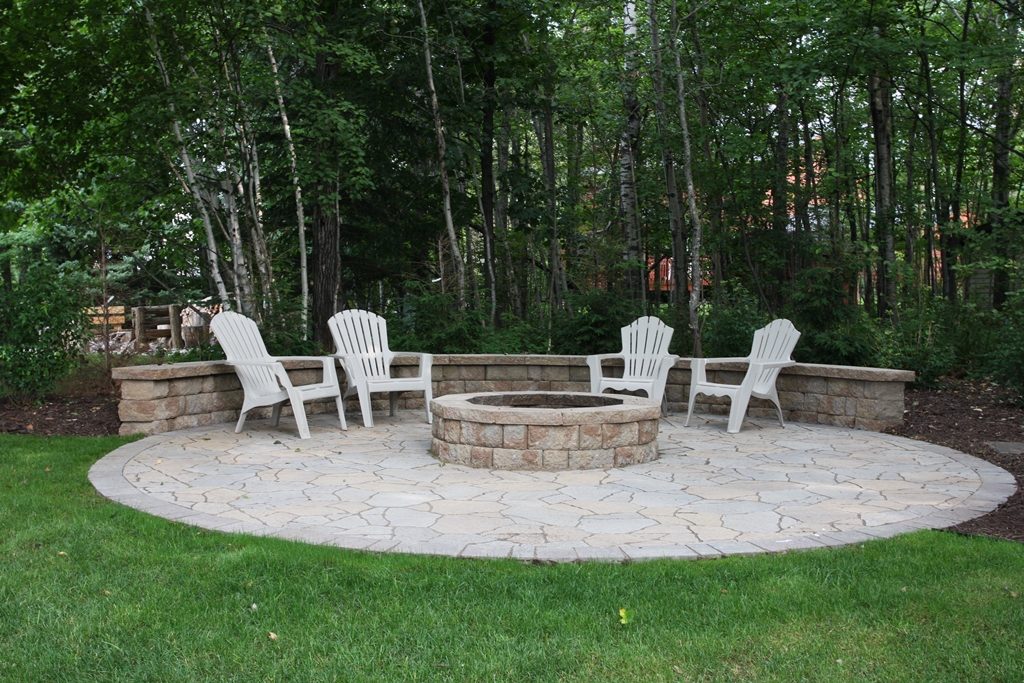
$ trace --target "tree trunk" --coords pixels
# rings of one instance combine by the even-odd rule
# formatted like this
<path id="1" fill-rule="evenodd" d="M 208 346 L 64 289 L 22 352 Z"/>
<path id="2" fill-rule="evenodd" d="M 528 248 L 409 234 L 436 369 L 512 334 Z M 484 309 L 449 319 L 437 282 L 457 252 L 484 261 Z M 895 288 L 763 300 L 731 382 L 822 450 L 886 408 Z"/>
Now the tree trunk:
<path id="1" fill-rule="evenodd" d="M 1010 150 L 1012 143 L 1013 69 L 1008 66 L 998 74 L 996 79 L 995 126 L 993 146 L 993 167 L 991 196 L 993 213 L 990 222 L 995 236 L 996 254 L 1004 259 L 1008 256 L 1004 225 L 1006 218 L 1005 211 L 1010 207 L 1010 183 L 1011 177 Z M 1005 303 L 1009 286 L 1009 276 L 1005 266 L 999 264 L 993 273 L 993 306 L 999 310 Z"/>
<path id="2" fill-rule="evenodd" d="M 675 163 L 671 146 L 668 139 L 668 118 L 665 101 L 665 92 L 663 62 L 658 23 L 656 0 L 648 0 L 648 10 L 650 25 L 652 60 L 652 79 L 655 98 L 656 116 L 669 212 L 669 225 L 672 245 L 673 279 L 670 285 L 670 295 L 680 317 L 687 298 L 681 295 L 686 289 L 685 277 L 681 279 L 680 274 L 686 275 L 686 268 L 681 266 L 686 262 L 683 215 L 675 172 Z M 660 274 L 660 264 L 655 262 L 656 273 Z"/>
<path id="3" fill-rule="evenodd" d="M 289 157 L 291 180 L 295 199 L 299 257 L 299 275 L 301 291 L 301 312 L 302 340 L 309 339 L 309 284 L 305 222 L 301 183 L 299 178 L 297 154 L 292 135 L 280 81 L 278 66 L 268 37 L 266 46 L 272 72 L 275 94 Z"/>
<path id="4" fill-rule="evenodd" d="M 438 98 L 434 84 L 431 51 L 429 39 L 429 30 L 423 0 L 417 0 L 423 34 L 423 46 L 429 96 L 434 123 L 438 160 L 438 165 L 442 191 L 442 200 L 444 220 L 452 254 L 453 265 L 456 272 L 458 287 L 458 303 L 460 311 L 466 309 L 466 282 L 465 267 L 454 225 L 451 204 L 451 193 L 446 162 L 446 145 L 442 120 Z"/>
<path id="5" fill-rule="evenodd" d="M 677 93 L 679 115 L 683 146 L 683 171 L 686 188 L 689 212 L 692 226 L 690 278 L 691 290 L 689 301 L 689 319 L 692 336 L 692 356 L 698 357 L 702 356 L 702 343 L 698 311 L 703 298 L 703 280 L 701 262 L 701 247 L 703 232 L 702 222 L 696 202 L 696 194 L 692 171 L 692 158 L 690 136 L 687 116 L 685 75 L 682 68 L 679 44 L 674 49 L 676 65 Z M 679 36 L 676 0 L 672 0 L 672 22 L 677 41 Z"/>
<path id="6" fill-rule="evenodd" d="M 894 182 L 892 140 L 892 115 L 891 84 L 888 74 L 876 71 L 868 76 L 868 86 L 870 111 L 873 130 L 875 187 L 875 225 L 880 254 L 877 273 L 877 316 L 882 317 L 888 315 L 896 297 L 894 231 Z"/>
<path id="7" fill-rule="evenodd" d="M 480 147 L 481 171 L 481 205 L 483 224 L 484 258 L 485 279 L 488 290 L 489 323 L 493 329 L 498 323 L 496 270 L 495 265 L 494 210 L 496 190 L 494 172 L 494 117 L 497 104 L 496 85 L 496 73 L 494 57 L 496 33 L 492 18 L 497 9 L 495 0 L 488 0 L 488 19 L 483 33 L 484 57 L 483 84 L 484 90 Z"/>
<path id="8" fill-rule="evenodd" d="M 216 239 L 213 229 L 213 223 L 194 170 L 193 164 L 185 142 L 174 101 L 169 99 L 168 104 L 171 115 L 172 130 L 179 148 L 180 159 L 185 172 L 187 185 L 192 195 L 193 203 L 201 218 L 206 239 L 206 246 L 204 250 L 208 269 L 223 307 L 227 310 L 231 308 L 230 299 L 225 282 L 220 271 Z M 151 48 L 169 98 L 172 91 L 170 78 L 157 37 L 154 18 L 148 7 L 144 6 Z"/>
<path id="9" fill-rule="evenodd" d="M 642 260 L 636 177 L 636 165 L 641 122 L 640 117 L 640 103 L 636 92 L 637 68 L 636 43 L 637 39 L 636 8 L 633 0 L 626 0 L 623 11 L 626 52 L 625 57 L 625 72 L 623 80 L 623 102 L 625 119 L 619 143 L 619 209 L 624 245 L 623 261 L 625 262 L 624 275 L 625 295 L 639 306 L 645 299 L 645 265 Z"/>

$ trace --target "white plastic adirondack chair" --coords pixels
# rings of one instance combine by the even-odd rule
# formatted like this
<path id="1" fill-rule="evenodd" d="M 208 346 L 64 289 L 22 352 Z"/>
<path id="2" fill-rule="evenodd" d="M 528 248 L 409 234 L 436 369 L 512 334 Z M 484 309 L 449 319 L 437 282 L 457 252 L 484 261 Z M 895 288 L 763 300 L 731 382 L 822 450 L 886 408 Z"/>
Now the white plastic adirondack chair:
<path id="1" fill-rule="evenodd" d="M 728 358 L 693 358 L 691 362 L 691 383 L 686 426 L 688 426 L 697 395 L 726 396 L 732 398 L 727 429 L 727 433 L 739 433 L 751 396 L 772 401 L 776 407 L 780 424 L 784 426 L 783 417 L 775 384 L 781 369 L 796 364 L 790 357 L 800 335 L 789 320 L 778 319 L 755 332 L 750 354 L 746 357 Z M 730 362 L 745 362 L 749 364 L 746 374 L 741 384 L 736 385 L 707 382 L 706 365 Z"/>
<path id="2" fill-rule="evenodd" d="M 590 372 L 591 393 L 601 393 L 607 390 L 644 390 L 652 402 L 661 405 L 666 412 L 667 405 L 664 400 L 665 388 L 669 371 L 679 356 L 668 354 L 668 350 L 674 330 L 656 317 L 646 316 L 637 319 L 629 325 L 621 327 L 622 351 L 618 353 L 593 355 L 586 357 Z M 622 358 L 624 365 L 623 377 L 603 376 L 601 361 L 612 358 Z"/>
<path id="3" fill-rule="evenodd" d="M 248 412 L 256 407 L 273 406 L 272 418 L 274 426 L 278 425 L 283 402 L 290 401 L 301 439 L 311 438 L 303 403 L 317 399 L 335 397 L 342 430 L 347 429 L 340 390 L 333 357 L 308 357 L 304 356 L 276 357 L 270 356 L 254 321 L 238 313 L 227 311 L 214 315 L 210 327 L 226 354 L 228 363 L 234 368 L 244 391 L 243 404 L 235 432 L 241 432 Z M 317 360 L 323 362 L 323 374 L 321 383 L 294 386 L 281 362 L 285 360 Z"/>
<path id="4" fill-rule="evenodd" d="M 412 377 L 391 377 L 390 365 L 396 353 L 389 350 L 386 320 L 377 314 L 362 310 L 344 310 L 329 318 L 328 325 L 336 346 L 336 355 L 342 361 L 348 380 L 345 397 L 357 392 L 365 428 L 373 426 L 371 393 L 389 392 L 390 414 L 395 414 L 396 392 L 407 391 L 423 391 L 427 423 L 432 423 L 430 404 L 432 393 L 431 372 L 432 354 L 413 354 L 419 356 L 419 375 Z"/>

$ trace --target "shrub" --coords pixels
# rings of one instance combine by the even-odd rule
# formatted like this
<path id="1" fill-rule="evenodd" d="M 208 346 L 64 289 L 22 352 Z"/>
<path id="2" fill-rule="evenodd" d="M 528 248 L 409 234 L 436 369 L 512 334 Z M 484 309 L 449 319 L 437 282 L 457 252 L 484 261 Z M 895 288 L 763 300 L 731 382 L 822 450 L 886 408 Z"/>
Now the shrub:
<path id="1" fill-rule="evenodd" d="M 990 377 L 1000 383 L 1012 387 L 1024 395 L 1024 291 L 1018 291 L 1009 296 L 1003 308 L 997 314 L 993 332 L 998 342 L 991 345 L 980 355 L 979 362 L 981 369 Z"/>
<path id="2" fill-rule="evenodd" d="M 754 331 L 768 322 L 767 316 L 759 310 L 757 299 L 737 281 L 725 281 L 722 290 L 710 301 L 706 301 L 701 305 L 699 313 L 702 329 L 702 352 L 705 357 L 721 357 L 744 356 L 749 353 Z"/>
<path id="3" fill-rule="evenodd" d="M 881 364 L 882 332 L 863 308 L 846 297 L 844 288 L 847 278 L 841 268 L 825 267 L 813 267 L 800 272 L 794 281 L 786 306 L 786 315 L 802 333 L 794 357 L 801 362 L 869 366 Z"/>
<path id="4" fill-rule="evenodd" d="M 0 288 L 0 395 L 18 400 L 38 400 L 49 392 L 76 367 L 87 331 L 86 302 L 84 280 L 75 273 L 66 273 L 49 264 L 40 263 L 29 267 L 23 277 L 6 289 Z"/>
<path id="5" fill-rule="evenodd" d="M 892 325 L 884 330 L 884 340 L 881 352 L 881 364 L 887 367 L 906 369 L 915 371 L 917 383 L 927 386 L 933 386 L 941 376 L 948 374 L 956 369 L 958 362 L 953 329 L 950 323 L 952 316 L 951 308 L 946 301 L 930 296 L 909 306 L 900 306 L 894 316 Z"/>
<path id="6" fill-rule="evenodd" d="M 573 312 L 559 312 L 553 317 L 551 333 L 551 352 L 556 354 L 583 355 L 618 351 L 621 347 L 621 327 L 627 325 L 640 315 L 633 303 L 618 294 L 602 290 L 593 290 L 573 295 L 571 301 Z"/>

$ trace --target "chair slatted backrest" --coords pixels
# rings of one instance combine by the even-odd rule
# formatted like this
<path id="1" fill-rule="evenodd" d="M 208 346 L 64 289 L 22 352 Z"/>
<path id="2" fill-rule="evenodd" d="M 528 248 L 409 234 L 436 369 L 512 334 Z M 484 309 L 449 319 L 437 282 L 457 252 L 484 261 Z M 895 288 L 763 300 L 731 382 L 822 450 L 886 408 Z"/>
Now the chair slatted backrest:
<path id="1" fill-rule="evenodd" d="M 328 322 L 331 333 L 337 347 L 337 353 L 358 357 L 366 377 L 370 379 L 390 379 L 390 365 L 394 355 L 389 349 L 386 319 L 369 311 L 352 309 L 343 311 L 331 317 Z"/>
<path id="2" fill-rule="evenodd" d="M 667 354 L 674 330 L 658 318 L 651 316 L 646 316 L 637 319 L 627 326 L 621 327 L 624 361 L 624 379 L 649 379 L 655 376 L 663 357 Z"/>
<path id="3" fill-rule="evenodd" d="M 213 332 L 225 352 L 228 362 L 249 361 L 269 361 L 273 359 L 268 352 L 255 322 L 243 315 L 228 310 L 215 315 L 210 324 Z M 258 394 L 268 394 L 280 390 L 280 385 L 276 376 L 270 368 L 257 366 L 235 365 L 234 368 L 245 391 L 252 391 Z"/>
<path id="4" fill-rule="evenodd" d="M 755 332 L 749 359 L 753 361 L 791 361 L 791 355 L 801 335 L 788 319 L 777 319 Z M 781 368 L 764 368 L 754 382 L 753 390 L 759 392 L 769 391 L 774 385 Z"/>

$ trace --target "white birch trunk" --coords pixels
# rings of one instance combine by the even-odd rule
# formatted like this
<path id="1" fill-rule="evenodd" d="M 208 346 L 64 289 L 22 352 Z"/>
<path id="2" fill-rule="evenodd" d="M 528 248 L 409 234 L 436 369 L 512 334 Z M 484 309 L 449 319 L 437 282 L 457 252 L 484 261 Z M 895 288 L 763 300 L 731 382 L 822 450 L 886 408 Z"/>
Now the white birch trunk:
<path id="1" fill-rule="evenodd" d="M 172 129 L 179 148 L 180 158 L 185 172 L 187 184 L 195 206 L 200 215 L 204 228 L 206 240 L 205 254 L 211 277 L 214 282 L 218 295 L 225 309 L 230 309 L 230 299 L 225 282 L 220 272 L 216 240 L 210 215 L 202 194 L 184 138 L 174 102 L 169 100 L 168 104 L 172 117 Z M 143 6 L 149 31 L 150 44 L 166 90 L 170 93 L 171 85 L 169 74 L 157 39 L 154 19 L 147 6 Z"/>
<path id="2" fill-rule="evenodd" d="M 445 138 L 439 104 L 434 84 L 427 18 L 422 0 L 417 0 L 418 9 L 420 13 L 428 88 L 434 121 L 440 178 L 442 189 L 443 212 L 459 289 L 458 298 L 460 310 L 466 307 L 466 290 L 465 265 L 460 251 L 452 214 L 451 201 L 451 193 L 445 160 L 446 150 Z"/>
<path id="3" fill-rule="evenodd" d="M 296 149 L 292 138 L 291 131 L 280 82 L 278 66 L 268 38 L 267 43 L 267 53 L 270 62 L 277 102 L 290 163 L 291 181 L 293 186 L 296 206 L 296 218 L 298 230 L 298 237 L 301 295 L 301 312 L 302 334 L 303 341 L 308 338 L 309 326 L 309 284 L 304 209 L 302 197 L 302 188 L 298 174 Z"/>

